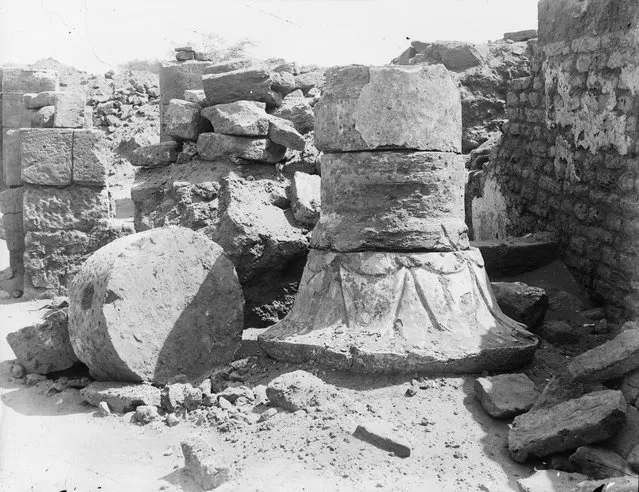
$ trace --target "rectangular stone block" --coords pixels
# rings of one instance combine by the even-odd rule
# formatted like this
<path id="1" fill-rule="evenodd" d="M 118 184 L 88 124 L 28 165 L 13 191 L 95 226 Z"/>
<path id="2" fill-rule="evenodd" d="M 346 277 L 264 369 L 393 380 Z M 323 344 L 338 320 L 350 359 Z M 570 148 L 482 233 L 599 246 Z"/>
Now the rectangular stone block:
<path id="1" fill-rule="evenodd" d="M 57 72 L 49 70 L 28 70 L 17 68 L 4 68 L 2 72 L 2 92 L 40 93 L 44 91 L 54 91 L 59 90 L 59 80 Z"/>
<path id="2" fill-rule="evenodd" d="M 73 129 L 27 129 L 21 131 L 21 148 L 22 178 L 23 182 L 36 185 L 65 186 L 72 183 L 72 167 Z"/>
<path id="3" fill-rule="evenodd" d="M 102 186 L 106 186 L 110 161 L 107 148 L 105 144 L 103 133 L 98 130 L 75 130 L 73 133 L 73 182 L 80 184 Z"/>
<path id="4" fill-rule="evenodd" d="M 111 205 L 108 190 L 74 186 L 65 188 L 47 187 L 28 185 L 25 190 L 24 199 L 24 225 L 26 231 L 41 231 L 74 230 L 86 232 L 94 228 L 101 219 L 112 218 L 113 209 Z"/>
<path id="5" fill-rule="evenodd" d="M 24 187 L 17 187 L 15 188 L 9 188 L 0 192 L 0 213 L 5 214 L 22 213 Z"/>
<path id="6" fill-rule="evenodd" d="M 55 107 L 54 122 L 54 128 L 82 128 L 85 123 L 84 113 L 86 100 L 84 94 L 73 92 L 58 92 L 55 96 L 54 109 Z"/>
<path id="7" fill-rule="evenodd" d="M 6 185 L 12 187 L 22 185 L 21 172 L 21 159 L 20 130 L 3 129 L 2 134 L 3 144 L 2 148 L 3 156 L 3 161 L 4 181 Z"/>
<path id="8" fill-rule="evenodd" d="M 23 97 L 22 93 L 6 92 L 2 94 L 2 127 L 15 129 L 22 128 L 29 128 L 31 125 L 31 116 L 34 111 L 26 109 L 23 103 Z"/>

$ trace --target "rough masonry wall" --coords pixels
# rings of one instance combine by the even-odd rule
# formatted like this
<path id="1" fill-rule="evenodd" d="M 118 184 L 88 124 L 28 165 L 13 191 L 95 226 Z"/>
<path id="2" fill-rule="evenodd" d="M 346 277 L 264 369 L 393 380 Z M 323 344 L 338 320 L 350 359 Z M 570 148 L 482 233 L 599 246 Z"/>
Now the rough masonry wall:
<path id="1" fill-rule="evenodd" d="M 555 230 L 560 236 L 564 260 L 578 275 L 585 286 L 608 303 L 611 317 L 624 317 L 639 314 L 639 181 L 637 172 L 639 97 L 639 4 L 634 0 L 542 0 L 539 4 L 539 39 L 532 68 L 533 76 L 513 81 L 507 99 L 508 124 L 504 126 L 504 138 L 485 174 L 484 197 L 473 202 L 473 218 L 481 222 L 481 214 L 497 203 L 502 203 L 502 228 L 491 233 L 518 235 L 540 229 Z"/>

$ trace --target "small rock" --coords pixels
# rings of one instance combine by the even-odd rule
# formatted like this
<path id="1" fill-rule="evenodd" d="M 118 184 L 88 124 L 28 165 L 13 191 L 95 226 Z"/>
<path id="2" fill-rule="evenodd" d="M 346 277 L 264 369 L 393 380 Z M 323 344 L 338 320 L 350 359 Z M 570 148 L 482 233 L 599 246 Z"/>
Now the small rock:
<path id="1" fill-rule="evenodd" d="M 34 386 L 41 382 L 47 380 L 46 376 L 38 374 L 27 374 L 26 378 L 25 379 L 25 386 L 29 387 Z"/>
<path id="2" fill-rule="evenodd" d="M 324 404 L 330 399 L 331 391 L 329 387 L 320 379 L 313 375 L 303 370 L 298 370 L 290 373 L 283 374 L 270 382 L 267 387 L 266 393 L 271 405 L 281 407 L 292 412 L 302 409 L 306 409 Z"/>
<path id="3" fill-rule="evenodd" d="M 184 406 L 187 410 L 191 411 L 197 409 L 202 403 L 203 398 L 203 394 L 202 390 L 198 388 L 194 388 L 189 386 L 184 389 Z"/>
<path id="4" fill-rule="evenodd" d="M 143 425 L 149 424 L 155 420 L 160 418 L 157 407 L 148 405 L 141 405 L 136 408 L 134 417 L 135 421 L 140 424 Z"/>
<path id="5" fill-rule="evenodd" d="M 528 286 L 527 284 L 519 282 L 492 282 L 492 287 L 499 306 L 506 315 L 515 320 L 525 324 L 529 328 L 534 328 L 538 326 L 543 322 L 549 303 L 545 290 L 540 288 Z"/>
<path id="6" fill-rule="evenodd" d="M 219 464 L 210 446 L 201 437 L 194 437 L 181 442 L 182 451 L 184 456 L 186 472 L 194 478 L 204 490 L 211 490 L 219 486 L 223 483 L 229 480 L 229 472 L 228 468 Z"/>
<path id="7" fill-rule="evenodd" d="M 168 141 L 161 143 L 138 148 L 132 152 L 130 162 L 134 166 L 150 168 L 164 166 L 168 165 L 176 161 L 179 147 L 178 142 Z"/>
<path id="8" fill-rule="evenodd" d="M 318 223 L 321 207 L 321 180 L 320 176 L 307 174 L 302 172 L 295 172 L 291 184 L 290 192 L 291 200 L 291 207 L 296 220 L 304 224 L 313 226 Z"/>
<path id="9" fill-rule="evenodd" d="M 102 401 L 98 404 L 98 412 L 101 417 L 105 417 L 111 415 L 111 411 L 107 403 L 108 402 Z"/>
<path id="10" fill-rule="evenodd" d="M 228 135 L 247 136 L 257 137 L 258 136 L 266 136 L 269 131 L 269 116 L 265 111 L 265 105 L 251 101 L 239 101 L 227 104 L 222 104 L 205 108 L 202 112 L 202 116 L 208 119 L 213 126 L 214 132 Z"/>
<path id="11" fill-rule="evenodd" d="M 591 446 L 581 446 L 570 457 L 570 462 L 579 469 L 583 473 L 594 479 L 601 479 L 625 475 L 632 472 L 626 465 L 626 461 L 620 456 L 612 451 L 597 447 Z"/>
<path id="12" fill-rule="evenodd" d="M 248 388 L 244 386 L 238 387 L 230 387 L 217 394 L 218 398 L 223 398 L 227 400 L 231 403 L 235 404 L 238 399 L 243 398 L 251 402 L 255 401 L 255 396 L 252 391 Z"/>
<path id="13" fill-rule="evenodd" d="M 411 397 L 416 395 L 417 394 L 417 390 L 413 387 L 411 387 L 406 390 L 405 395 L 407 397 Z"/>
<path id="14" fill-rule="evenodd" d="M 11 368 L 11 374 L 13 378 L 17 379 L 21 379 L 25 377 L 26 375 L 26 371 L 24 367 L 20 364 L 18 363 L 14 363 Z"/>
<path id="15" fill-rule="evenodd" d="M 217 401 L 217 395 L 212 393 L 207 393 L 209 394 L 203 394 L 202 403 L 203 407 L 211 407 L 215 405 Z"/>
<path id="16" fill-rule="evenodd" d="M 171 413 L 166 416 L 166 420 L 165 421 L 167 426 L 172 427 L 178 425 L 180 421 L 178 417 L 173 413 Z"/>
<path id="17" fill-rule="evenodd" d="M 393 453 L 398 456 L 404 458 L 410 456 L 411 450 L 408 443 L 394 432 L 391 425 L 385 422 L 379 421 L 368 421 L 358 425 L 353 435 L 354 436 L 379 448 Z"/>
<path id="18" fill-rule="evenodd" d="M 523 374 L 504 374 L 491 377 L 482 378 L 478 378 L 475 382 L 474 388 L 484 410 L 490 415 L 495 418 L 510 418 L 530 410 L 539 395 L 535 388 L 534 384 L 528 377 Z"/>
<path id="19" fill-rule="evenodd" d="M 174 412 L 185 405 L 185 394 L 187 390 L 192 389 L 191 385 L 187 383 L 176 383 L 174 384 L 167 384 L 161 391 L 161 407 L 165 409 L 168 412 Z"/>
<path id="20" fill-rule="evenodd" d="M 258 422 L 263 422 L 268 420 L 274 416 L 278 413 L 276 409 L 274 408 L 268 408 L 268 409 L 261 413 L 259 417 Z"/>
<path id="21" fill-rule="evenodd" d="M 211 393 L 211 381 L 209 378 L 205 378 L 198 386 L 198 388 L 202 391 L 202 395 L 210 395 Z"/>
<path id="22" fill-rule="evenodd" d="M 588 479 L 588 476 L 578 473 L 567 473 L 560 471 L 551 469 L 549 470 L 538 470 L 531 476 L 523 479 L 519 479 L 517 483 L 521 492 L 539 492 L 562 491 L 567 491 L 572 490 L 578 483 Z"/>

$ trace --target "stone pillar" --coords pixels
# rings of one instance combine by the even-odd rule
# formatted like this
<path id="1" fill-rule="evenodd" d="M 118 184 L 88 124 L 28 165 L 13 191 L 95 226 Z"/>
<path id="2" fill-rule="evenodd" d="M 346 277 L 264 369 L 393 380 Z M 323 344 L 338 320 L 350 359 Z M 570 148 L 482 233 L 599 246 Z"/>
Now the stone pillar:
<path id="1" fill-rule="evenodd" d="M 461 152 L 461 97 L 454 81 L 443 65 L 416 67 L 373 67 L 357 66 L 334 68 L 327 75 L 326 89 L 315 109 L 316 146 L 325 153 L 322 159 L 322 212 L 312 236 L 312 248 L 294 307 L 287 317 L 260 336 L 262 348 L 276 359 L 295 362 L 314 360 L 330 367 L 363 372 L 406 372 L 461 373 L 511 369 L 529 361 L 538 341 L 519 324 L 501 313 L 491 289 L 480 252 L 469 245 L 464 218 L 464 164 Z"/>

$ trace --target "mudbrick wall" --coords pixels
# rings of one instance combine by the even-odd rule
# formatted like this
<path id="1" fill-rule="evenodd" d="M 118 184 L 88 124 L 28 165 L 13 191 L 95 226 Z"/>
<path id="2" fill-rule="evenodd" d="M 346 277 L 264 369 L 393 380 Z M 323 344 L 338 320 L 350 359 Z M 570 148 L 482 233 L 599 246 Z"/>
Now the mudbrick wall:
<path id="1" fill-rule="evenodd" d="M 543 229 L 555 231 L 560 238 L 564 261 L 573 269 L 592 294 L 607 302 L 610 317 L 627 317 L 639 314 L 639 177 L 638 173 L 639 131 L 637 124 L 639 108 L 639 5 L 635 0 L 542 0 L 539 4 L 539 37 L 534 56 L 531 76 L 512 81 L 507 98 L 507 113 L 509 121 L 503 128 L 503 140 L 494 151 L 489 165 L 484 167 L 483 197 L 473 199 L 472 214 L 476 240 L 522 234 Z"/>

